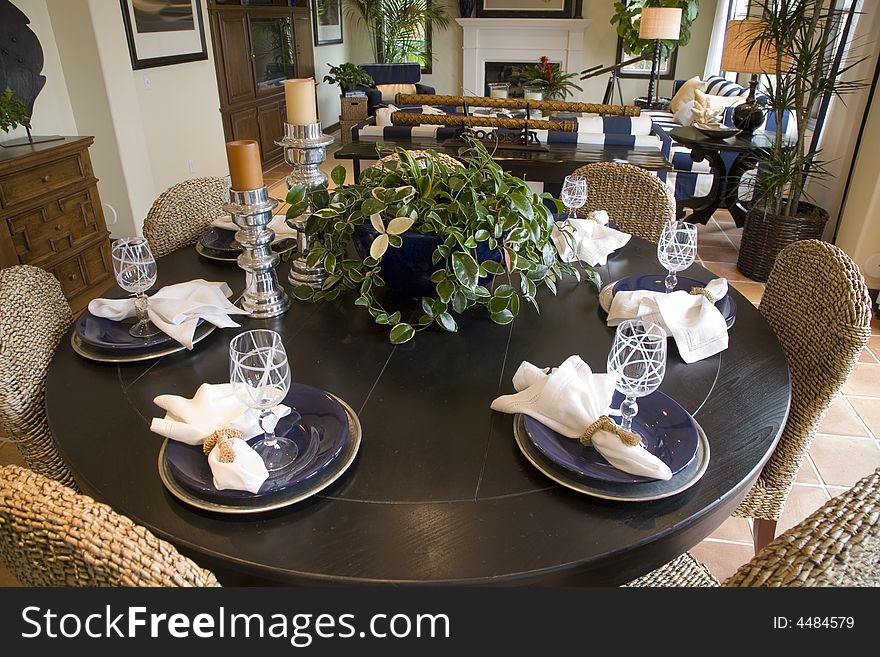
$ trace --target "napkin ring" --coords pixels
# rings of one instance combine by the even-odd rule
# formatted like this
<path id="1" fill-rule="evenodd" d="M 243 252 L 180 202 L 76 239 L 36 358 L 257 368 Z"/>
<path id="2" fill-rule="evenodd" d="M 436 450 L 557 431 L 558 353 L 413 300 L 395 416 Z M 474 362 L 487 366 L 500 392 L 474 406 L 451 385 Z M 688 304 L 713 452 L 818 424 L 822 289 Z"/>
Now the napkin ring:
<path id="1" fill-rule="evenodd" d="M 705 297 L 710 303 L 715 303 L 719 300 L 704 287 L 692 287 L 689 293 L 692 295 L 701 295 Z"/>
<path id="2" fill-rule="evenodd" d="M 228 427 L 221 427 L 216 430 L 206 438 L 203 444 L 203 452 L 207 457 L 216 445 L 218 452 L 219 461 L 223 463 L 231 463 L 235 461 L 234 440 L 243 437 L 243 433 L 239 430 Z"/>
<path id="3" fill-rule="evenodd" d="M 619 437 L 622 443 L 629 446 L 636 446 L 640 444 L 641 440 L 637 433 L 623 429 L 617 424 L 607 415 L 602 415 L 584 430 L 580 437 L 580 442 L 586 446 L 591 446 L 591 437 L 598 431 L 606 431 L 613 433 Z"/>

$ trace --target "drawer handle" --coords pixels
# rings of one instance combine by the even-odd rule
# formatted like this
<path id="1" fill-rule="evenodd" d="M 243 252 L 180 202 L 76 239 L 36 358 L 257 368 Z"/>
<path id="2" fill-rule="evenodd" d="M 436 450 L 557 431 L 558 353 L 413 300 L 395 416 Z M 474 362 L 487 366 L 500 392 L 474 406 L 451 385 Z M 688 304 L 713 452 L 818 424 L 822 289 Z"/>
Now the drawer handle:
<path id="1" fill-rule="evenodd" d="M 68 279 L 72 281 L 75 280 L 76 280 L 77 277 L 76 274 L 70 274 L 69 276 L 68 274 Z"/>
<path id="2" fill-rule="evenodd" d="M 63 224 L 57 224 L 55 228 L 56 228 L 57 231 L 61 231 L 63 228 Z"/>
<path id="3" fill-rule="evenodd" d="M 50 176 L 48 175 L 46 175 L 41 178 L 42 182 L 47 183 L 50 181 Z"/>

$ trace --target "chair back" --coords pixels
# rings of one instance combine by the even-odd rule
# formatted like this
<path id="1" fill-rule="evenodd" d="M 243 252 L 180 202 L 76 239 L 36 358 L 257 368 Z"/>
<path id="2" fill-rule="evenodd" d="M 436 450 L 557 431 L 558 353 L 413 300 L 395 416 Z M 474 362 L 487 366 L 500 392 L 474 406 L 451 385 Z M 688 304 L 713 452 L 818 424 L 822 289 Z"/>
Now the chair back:
<path id="1" fill-rule="evenodd" d="M 376 63 L 360 64 L 359 67 L 370 75 L 373 79 L 374 85 L 393 84 L 415 84 L 419 82 L 421 78 L 421 66 L 417 63 L 388 63 L 382 64 Z"/>
<path id="2" fill-rule="evenodd" d="M 781 587 L 804 586 L 831 586 L 840 587 L 863 586 L 875 587 L 880 585 L 880 486 L 880 468 L 858 482 L 852 489 L 832 499 L 806 519 L 777 538 L 727 580 L 724 586 L 770 586 Z"/>
<path id="3" fill-rule="evenodd" d="M 801 240 L 787 247 L 776 257 L 759 310 L 772 328 L 786 355 L 791 374 L 791 404 L 787 421 L 778 444 L 752 490 L 737 510 L 737 515 L 775 520 L 780 517 L 785 501 L 814 436 L 832 400 L 851 372 L 870 336 L 871 304 L 866 284 L 856 264 L 839 247 L 817 240 Z"/>
<path id="4" fill-rule="evenodd" d="M 212 221 L 223 213 L 222 205 L 225 201 L 225 180 L 220 177 L 208 177 L 187 180 L 174 185 L 159 196 L 153 204 L 144 221 L 143 232 L 149 243 L 155 257 L 160 257 L 196 242 L 200 234 L 210 227 Z"/>
<path id="5" fill-rule="evenodd" d="M 28 586 L 219 586 L 214 575 L 180 554 L 171 544 L 157 538 L 145 528 L 114 512 L 111 508 L 54 481 L 21 467 L 11 465 L 0 468 L 0 557 L 20 583 Z"/>
<path id="6" fill-rule="evenodd" d="M 585 176 L 588 182 L 587 203 L 577 211 L 582 217 L 595 210 L 606 210 L 610 219 L 624 231 L 653 242 L 658 242 L 664 224 L 676 217 L 675 201 L 670 189 L 654 175 L 637 166 L 621 163 L 595 163 L 581 166 L 573 173 Z"/>
<path id="7" fill-rule="evenodd" d="M 48 425 L 45 407 L 45 386 L 49 364 L 60 340 L 66 332 L 72 320 L 71 310 L 57 279 L 45 270 L 27 265 L 21 265 L 0 270 L 0 435 L 5 435 L 13 441 L 29 467 L 36 472 L 75 487 L 71 473 L 60 455 Z"/>

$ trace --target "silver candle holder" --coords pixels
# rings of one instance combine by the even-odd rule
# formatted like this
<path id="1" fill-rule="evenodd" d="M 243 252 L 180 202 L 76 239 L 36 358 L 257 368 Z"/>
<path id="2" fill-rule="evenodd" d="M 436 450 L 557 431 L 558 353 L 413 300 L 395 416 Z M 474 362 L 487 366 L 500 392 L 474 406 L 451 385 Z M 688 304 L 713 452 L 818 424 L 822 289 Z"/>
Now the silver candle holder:
<path id="1" fill-rule="evenodd" d="M 246 273 L 246 286 L 241 305 L 253 318 L 268 318 L 281 315 L 290 308 L 290 300 L 278 281 L 275 270 L 281 257 L 272 251 L 271 245 L 276 233 L 267 227 L 272 219 L 272 210 L 278 205 L 278 201 L 269 197 L 267 186 L 247 191 L 229 190 L 229 201 L 222 208 L 231 215 L 233 221 L 238 228 L 235 239 L 243 248 L 237 260 L 238 264 Z"/>
<path id="2" fill-rule="evenodd" d="M 328 176 L 318 168 L 326 160 L 326 147 L 333 142 L 333 138 L 323 134 L 320 123 L 298 125 L 285 122 L 284 137 L 274 143 L 283 147 L 285 160 L 291 167 L 291 173 L 286 179 L 288 190 L 293 186 L 299 184 L 304 185 L 309 192 L 328 183 Z M 311 241 L 305 230 L 308 213 L 293 219 L 287 219 L 287 223 L 296 230 L 297 254 L 292 263 L 288 280 L 293 285 L 305 284 L 317 289 L 321 288 L 327 276 L 326 271 L 322 265 L 311 267 L 306 263 Z M 309 210 L 313 209 L 310 204 Z"/>

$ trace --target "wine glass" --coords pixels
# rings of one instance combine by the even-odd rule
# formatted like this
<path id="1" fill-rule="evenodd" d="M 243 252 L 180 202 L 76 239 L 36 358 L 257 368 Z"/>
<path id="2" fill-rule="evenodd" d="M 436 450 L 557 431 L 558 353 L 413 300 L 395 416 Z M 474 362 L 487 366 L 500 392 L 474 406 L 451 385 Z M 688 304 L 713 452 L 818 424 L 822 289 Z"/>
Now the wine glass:
<path id="1" fill-rule="evenodd" d="M 658 244 L 657 251 L 659 263 L 666 268 L 669 273 L 665 279 L 666 293 L 673 292 L 677 284 L 677 272 L 690 267 L 694 262 L 697 252 L 697 229 L 695 225 L 685 222 L 673 220 L 666 223 L 662 230 Z"/>
<path id="2" fill-rule="evenodd" d="M 272 412 L 272 408 L 283 401 L 291 385 L 291 374 L 287 356 L 280 334 L 264 328 L 241 333 L 231 340 L 229 349 L 230 359 L 230 380 L 236 397 L 249 408 L 260 410 L 259 425 L 264 432 L 263 438 L 251 446 L 261 457 L 269 472 L 277 472 L 291 465 L 298 456 L 298 448 L 291 439 L 276 436 L 274 431 L 279 418 Z"/>
<path id="3" fill-rule="evenodd" d="M 628 431 L 632 431 L 632 420 L 638 412 L 636 399 L 647 395 L 655 391 L 663 380 L 666 366 L 667 336 L 663 328 L 653 323 L 638 319 L 624 321 L 617 326 L 615 337 L 607 359 L 607 371 L 615 376 L 615 388 L 626 397 L 620 407 L 622 420 L 621 427 Z"/>
<path id="4" fill-rule="evenodd" d="M 111 253 L 114 271 L 118 285 L 123 289 L 135 295 L 135 310 L 138 321 L 129 330 L 130 336 L 148 338 L 163 332 L 148 319 L 148 299 L 145 292 L 155 284 L 157 277 L 157 265 L 146 239 L 142 237 L 119 239 L 113 242 Z"/>
<path id="5" fill-rule="evenodd" d="M 587 199 L 588 187 L 586 177 L 579 175 L 570 175 L 565 177 L 564 183 L 562 188 L 561 199 L 565 207 L 569 209 L 569 215 L 568 219 L 577 219 L 576 210 L 584 205 Z"/>

